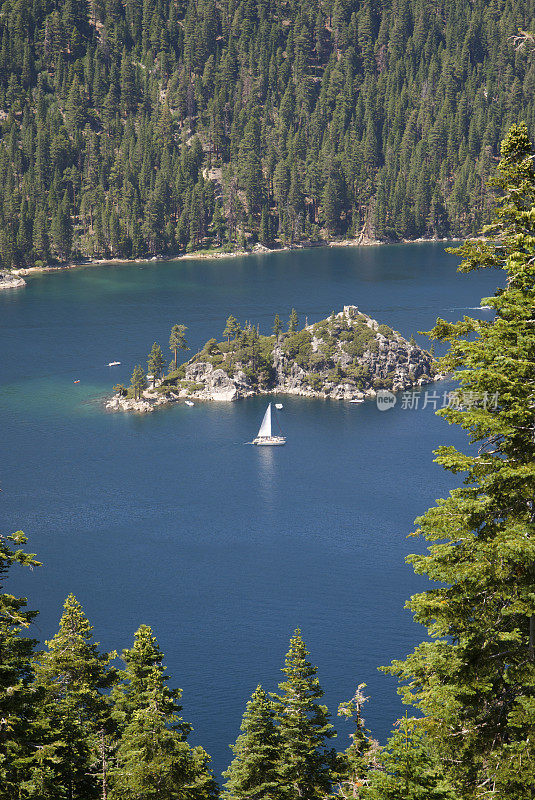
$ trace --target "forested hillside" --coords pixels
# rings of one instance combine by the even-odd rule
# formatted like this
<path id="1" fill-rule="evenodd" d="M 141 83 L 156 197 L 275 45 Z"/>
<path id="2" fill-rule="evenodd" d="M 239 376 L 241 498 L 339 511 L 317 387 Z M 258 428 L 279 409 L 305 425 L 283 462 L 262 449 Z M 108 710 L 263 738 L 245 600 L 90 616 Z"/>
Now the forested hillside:
<path id="1" fill-rule="evenodd" d="M 0 255 L 5 268 L 85 256 L 131 257 L 222 243 L 307 241 L 336 236 L 398 238 L 471 234 L 486 220 L 491 200 L 486 181 L 494 166 L 498 143 L 512 122 L 522 119 L 535 129 L 535 62 L 528 49 L 515 47 L 514 34 L 534 26 L 535 0 L 478 0 L 471 4 L 457 0 L 223 0 L 32 0 L 5 0 L 0 18 Z"/>

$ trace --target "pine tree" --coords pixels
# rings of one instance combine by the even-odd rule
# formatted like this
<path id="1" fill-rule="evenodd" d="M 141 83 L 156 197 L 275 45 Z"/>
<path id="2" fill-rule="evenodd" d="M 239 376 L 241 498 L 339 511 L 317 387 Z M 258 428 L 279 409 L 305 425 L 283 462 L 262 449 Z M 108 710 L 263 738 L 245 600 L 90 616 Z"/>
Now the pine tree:
<path id="1" fill-rule="evenodd" d="M 369 698 L 365 697 L 363 691 L 367 684 L 360 684 L 351 700 L 340 704 L 338 710 L 338 716 L 343 717 L 348 721 L 354 718 L 355 730 L 350 736 L 351 744 L 345 752 L 338 755 L 336 770 L 336 781 L 340 798 L 354 798 L 367 797 L 367 789 L 371 770 L 377 767 L 377 756 L 379 749 L 379 743 L 370 737 L 369 732 L 365 727 L 362 712 L 362 706 Z"/>
<path id="2" fill-rule="evenodd" d="M 282 327 L 279 315 L 277 314 L 276 313 L 274 320 L 273 328 L 272 329 L 276 338 L 277 342 L 282 331 Z"/>
<path id="3" fill-rule="evenodd" d="M 365 796 L 371 800 L 432 800 L 459 800 L 459 797 L 443 775 L 437 758 L 431 751 L 425 736 L 415 725 L 415 720 L 405 718 L 398 721 L 399 727 L 389 739 L 386 747 L 378 758 L 378 768 L 371 772 L 370 784 Z"/>
<path id="4" fill-rule="evenodd" d="M 465 484 L 419 519 L 419 533 L 430 541 L 429 554 L 410 557 L 416 571 L 440 582 L 440 587 L 414 596 L 409 604 L 418 620 L 427 626 L 435 640 L 422 643 L 405 661 L 394 662 L 390 669 L 409 685 L 401 689 L 406 700 L 417 705 L 426 714 L 426 727 L 464 798 L 479 797 L 491 787 L 495 797 L 532 798 L 535 788 L 535 598 L 533 580 L 535 558 L 533 481 L 535 456 L 533 429 L 533 389 L 535 378 L 535 334 L 533 330 L 535 222 L 535 176 L 532 147 L 524 124 L 512 127 L 502 145 L 496 181 L 501 191 L 492 226 L 484 230 L 489 239 L 466 243 L 456 251 L 462 258 L 462 271 L 495 266 L 506 272 L 506 283 L 494 297 L 482 300 L 496 311 L 492 322 L 467 318 L 455 324 L 439 319 L 431 334 L 434 339 L 449 342 L 450 348 L 440 366 L 459 378 L 461 386 L 454 404 L 440 412 L 449 422 L 460 425 L 479 448 L 465 455 L 452 446 L 437 449 L 437 462 L 454 473 L 465 472 Z"/>
<path id="5" fill-rule="evenodd" d="M 45 797 L 67 797 L 71 800 L 89 800 L 101 797 L 106 784 L 106 764 L 101 745 L 113 732 L 109 703 L 106 693 L 115 681 L 115 670 L 109 666 L 116 653 L 99 653 L 97 643 L 92 642 L 92 628 L 76 598 L 71 594 L 66 599 L 58 633 L 47 644 L 48 649 L 39 656 L 35 666 L 35 683 L 43 698 L 38 709 L 41 729 L 45 744 L 33 777 L 34 783 L 40 785 Z"/>
<path id="6" fill-rule="evenodd" d="M 150 627 L 142 624 L 135 634 L 132 648 L 123 650 L 121 656 L 126 668 L 119 672 L 120 682 L 113 688 L 112 697 L 114 708 L 113 714 L 122 730 L 132 719 L 135 711 L 151 705 L 155 689 L 157 687 L 159 708 L 168 719 L 167 725 L 184 737 L 191 731 L 191 726 L 183 721 L 180 715 L 182 708 L 178 703 L 182 691 L 168 689 L 167 683 L 169 676 L 165 675 L 165 668 L 162 663 L 164 657 Z"/>
<path id="7" fill-rule="evenodd" d="M 248 702 L 241 726 L 242 733 L 232 747 L 235 757 L 224 775 L 227 779 L 222 797 L 225 800 L 273 800 L 282 797 L 278 772 L 278 766 L 280 742 L 275 722 L 275 712 L 273 703 L 259 685 Z"/>
<path id="8" fill-rule="evenodd" d="M 62 261 L 66 261 L 69 257 L 71 253 L 73 237 L 73 228 L 70 213 L 70 205 L 67 190 L 65 190 L 63 200 L 57 209 L 52 221 L 52 234 L 54 245 L 59 257 Z"/>
<path id="9" fill-rule="evenodd" d="M 131 384 L 134 396 L 134 399 L 140 399 L 144 390 L 146 389 L 147 383 L 146 379 L 146 375 L 141 366 L 142 365 L 137 364 L 134 368 L 131 379 Z"/>
<path id="10" fill-rule="evenodd" d="M 259 234 L 259 239 L 261 244 L 265 246 L 269 246 L 272 242 L 271 228 L 270 219 L 269 209 L 265 204 L 262 208 L 260 225 Z"/>
<path id="11" fill-rule="evenodd" d="M 227 342 L 230 342 L 230 338 L 235 338 L 241 330 L 239 324 L 232 314 L 227 318 L 225 329 L 222 335 L 227 337 Z"/>
<path id="12" fill-rule="evenodd" d="M 302 639 L 300 630 L 296 629 L 290 643 L 290 649 L 286 657 L 285 666 L 282 670 L 286 676 L 286 680 L 279 684 L 280 694 L 275 696 L 280 744 L 279 779 L 285 799 L 294 800 L 305 797 L 309 800 L 323 800 L 331 785 L 331 771 L 335 764 L 335 751 L 327 748 L 327 741 L 335 735 L 326 707 L 317 702 L 324 695 L 316 676 L 317 670 L 307 658 L 309 654 Z"/>
<path id="13" fill-rule="evenodd" d="M 218 243 L 220 246 L 223 242 L 223 238 L 225 229 L 225 223 L 223 215 L 221 211 L 221 205 L 218 199 L 215 204 L 214 211 L 212 219 L 212 226 L 216 234 Z"/>
<path id="14" fill-rule="evenodd" d="M 171 330 L 169 342 L 169 347 L 174 353 L 174 368 L 176 372 L 178 367 L 177 360 L 177 353 L 179 349 L 185 351 L 190 349 L 188 346 L 185 334 L 187 327 L 181 324 L 175 324 Z"/>
<path id="15" fill-rule="evenodd" d="M 33 674 L 32 657 L 36 641 L 24 635 L 38 612 L 26 610 L 26 598 L 18 598 L 4 591 L 4 583 L 13 564 L 31 568 L 40 565 L 33 554 L 24 553 L 22 547 L 27 540 L 22 531 L 6 536 L 0 535 L 0 743 L 0 800 L 13 800 L 26 788 L 38 739 L 35 728 L 35 706 L 39 697 L 31 683 Z"/>
<path id="16" fill-rule="evenodd" d="M 298 331 L 299 325 L 299 319 L 295 308 L 292 308 L 291 313 L 289 319 L 288 329 L 288 333 L 294 333 Z"/>
<path id="17" fill-rule="evenodd" d="M 167 688 L 163 656 L 150 627 L 143 624 L 136 632 L 133 647 L 122 651 L 126 669 L 120 672 L 122 682 L 113 690 L 114 712 L 121 734 L 116 753 L 116 766 L 110 773 L 110 800 L 183 800 L 210 800 L 215 799 L 215 784 L 209 768 L 209 758 L 201 747 L 191 748 L 185 739 L 192 727 L 181 718 L 180 691 Z"/>
<path id="18" fill-rule="evenodd" d="M 163 373 L 165 365 L 165 360 L 160 345 L 155 342 L 152 347 L 147 360 L 148 372 L 152 377 L 152 386 L 155 387 L 156 382 Z"/>

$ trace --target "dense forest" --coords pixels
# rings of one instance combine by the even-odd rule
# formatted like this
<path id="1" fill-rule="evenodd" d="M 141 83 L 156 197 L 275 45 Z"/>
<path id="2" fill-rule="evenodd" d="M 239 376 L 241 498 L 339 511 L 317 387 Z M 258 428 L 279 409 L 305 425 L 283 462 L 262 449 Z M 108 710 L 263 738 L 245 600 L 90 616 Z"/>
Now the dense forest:
<path id="1" fill-rule="evenodd" d="M 84 257 L 133 257 L 212 246 L 234 248 L 259 242 L 267 246 L 345 237 L 395 240 L 425 236 L 464 236 L 476 232 L 488 218 L 492 193 L 486 182 L 498 155 L 498 143 L 512 122 L 522 118 L 535 129 L 535 64 L 529 47 L 518 46 L 517 33 L 534 25 L 534 0 L 475 0 L 272 0 L 64 0 L 4 0 L 0 19 L 0 252 L 2 266 L 9 268 Z"/>

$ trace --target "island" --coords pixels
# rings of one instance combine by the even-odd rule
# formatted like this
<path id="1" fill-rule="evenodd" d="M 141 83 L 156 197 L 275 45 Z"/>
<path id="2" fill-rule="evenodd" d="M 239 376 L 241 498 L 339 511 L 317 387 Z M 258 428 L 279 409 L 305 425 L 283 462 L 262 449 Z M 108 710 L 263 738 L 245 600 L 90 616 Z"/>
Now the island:
<path id="1" fill-rule="evenodd" d="M 163 356 L 159 345 L 154 344 L 148 362 L 150 374 L 146 376 L 138 364 L 134 370 L 131 387 L 116 386 L 114 395 L 105 403 L 109 411 L 149 412 L 168 404 L 182 400 L 196 400 L 229 402 L 260 394 L 288 394 L 344 400 L 364 399 L 375 396 L 378 389 L 388 389 L 394 392 L 418 387 L 438 379 L 437 366 L 433 354 L 416 344 L 413 338 L 409 341 L 398 332 L 361 312 L 356 305 L 347 305 L 338 313 L 333 312 L 330 317 L 300 329 L 296 311 L 292 310 L 287 332 L 283 332 L 278 314 L 275 318 L 273 335 L 261 335 L 256 326 L 246 323 L 242 328 L 232 316 L 228 319 L 223 342 L 212 338 L 189 360 L 177 367 L 177 349 L 187 349 L 184 337 L 185 326 L 174 326 L 169 347 L 175 351 L 175 362 L 167 374 L 163 374 Z M 176 330 L 180 328 L 180 336 L 176 339 Z"/>

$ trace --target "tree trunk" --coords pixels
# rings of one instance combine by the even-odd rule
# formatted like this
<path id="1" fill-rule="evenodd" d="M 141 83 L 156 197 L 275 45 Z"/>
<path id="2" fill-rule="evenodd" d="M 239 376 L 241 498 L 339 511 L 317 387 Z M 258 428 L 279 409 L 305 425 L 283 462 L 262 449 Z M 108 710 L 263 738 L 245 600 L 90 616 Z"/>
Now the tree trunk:
<path id="1" fill-rule="evenodd" d="M 107 800 L 108 795 L 107 790 L 107 770 L 106 751 L 106 747 L 104 729 L 101 732 L 101 747 L 102 769 L 102 800 Z"/>

